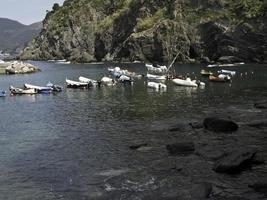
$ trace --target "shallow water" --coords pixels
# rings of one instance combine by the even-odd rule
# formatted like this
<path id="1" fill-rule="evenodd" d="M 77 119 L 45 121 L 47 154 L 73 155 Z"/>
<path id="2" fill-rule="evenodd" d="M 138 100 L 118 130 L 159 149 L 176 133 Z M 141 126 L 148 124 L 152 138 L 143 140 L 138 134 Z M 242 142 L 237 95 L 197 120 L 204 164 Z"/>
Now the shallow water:
<path id="1" fill-rule="evenodd" d="M 173 179 L 163 172 L 158 173 L 150 172 L 149 167 L 152 162 L 163 159 L 167 156 L 161 149 L 165 143 L 187 137 L 188 130 L 182 127 L 179 135 L 162 134 L 165 130 L 174 125 L 180 124 L 184 125 L 196 120 L 203 120 L 203 118 L 215 113 L 231 114 L 237 122 L 246 121 L 249 114 L 257 115 L 258 110 L 253 109 L 253 102 L 266 99 L 267 95 L 267 65 L 250 65 L 228 68 L 238 72 L 231 83 L 209 83 L 205 78 L 200 77 L 199 73 L 203 66 L 199 65 L 177 65 L 174 70 L 180 74 L 189 74 L 203 80 L 206 84 L 205 89 L 174 86 L 171 82 L 167 82 L 168 88 L 166 92 L 158 92 L 147 88 L 145 79 L 137 80 L 133 86 L 118 85 L 114 87 L 96 88 L 85 90 L 64 88 L 63 92 L 53 95 L 9 96 L 0 99 L 0 199 L 12 200 L 45 199 L 149 199 L 139 193 L 152 194 L 165 184 L 160 177 L 164 176 L 168 181 Z M 43 70 L 39 73 L 24 75 L 0 76 L 0 88 L 8 90 L 9 84 L 20 87 L 25 83 L 44 85 L 49 81 L 57 84 L 64 85 L 65 78 L 77 80 L 80 75 L 94 79 L 99 79 L 108 73 L 106 68 L 113 65 L 108 64 L 68 65 L 45 62 L 32 62 Z M 130 70 L 144 74 L 146 69 L 140 64 L 120 64 Z M 128 147 L 135 142 L 147 142 L 149 146 L 138 152 L 132 150 Z M 194 172 L 190 170 L 189 175 L 184 174 L 179 183 L 185 187 L 187 178 L 192 178 Z M 180 196 L 186 197 L 187 193 L 181 192 Z M 243 190 L 237 190 L 240 195 Z M 230 181 L 230 185 L 235 183 Z"/>

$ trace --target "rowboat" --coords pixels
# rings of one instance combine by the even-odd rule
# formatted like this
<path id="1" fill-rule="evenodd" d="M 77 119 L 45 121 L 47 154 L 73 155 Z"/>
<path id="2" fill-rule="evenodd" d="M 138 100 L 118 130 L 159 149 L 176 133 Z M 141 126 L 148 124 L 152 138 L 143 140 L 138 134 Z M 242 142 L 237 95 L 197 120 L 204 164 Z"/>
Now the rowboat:
<path id="1" fill-rule="evenodd" d="M 91 84 L 94 86 L 97 86 L 98 85 L 98 81 L 91 79 L 81 76 L 79 77 L 79 81 L 84 83 Z"/>
<path id="2" fill-rule="evenodd" d="M 166 80 L 166 76 L 164 75 L 154 75 L 147 73 L 147 78 L 151 80 Z"/>
<path id="3" fill-rule="evenodd" d="M 211 71 L 209 71 L 202 69 L 201 72 L 200 72 L 202 76 L 209 76 L 213 74 Z"/>
<path id="4" fill-rule="evenodd" d="M 26 84 L 28 83 L 24 84 L 24 88 L 27 89 L 34 89 L 39 93 L 51 93 L 53 89 L 50 87 L 46 86 L 42 87 L 43 86 L 38 86 L 30 84 Z"/>
<path id="5" fill-rule="evenodd" d="M 216 77 L 217 76 L 210 75 L 209 77 L 209 81 L 214 82 L 227 82 L 231 80 L 230 76 L 221 74 L 220 75 Z"/>
<path id="6" fill-rule="evenodd" d="M 0 90 L 0 97 L 5 97 L 6 95 L 6 91 L 2 90 Z"/>
<path id="7" fill-rule="evenodd" d="M 125 75 L 121 75 L 118 79 L 119 82 L 124 83 L 133 83 L 133 82 L 131 78 L 131 77 Z"/>
<path id="8" fill-rule="evenodd" d="M 18 88 L 11 86 L 9 87 L 11 88 L 9 88 L 12 95 L 19 95 L 26 94 L 30 95 L 33 94 L 37 94 L 37 90 L 35 89 L 26 89 Z"/>
<path id="9" fill-rule="evenodd" d="M 194 87 L 198 87 L 198 83 L 197 85 L 196 81 L 193 81 L 189 78 L 184 79 L 176 78 L 172 80 L 174 84 L 175 83 L 176 85 L 183 86 Z"/>
<path id="10" fill-rule="evenodd" d="M 61 92 L 63 89 L 63 87 L 59 85 L 54 84 L 50 82 L 48 82 L 46 86 L 49 87 L 51 87 L 53 92 Z"/>
<path id="11" fill-rule="evenodd" d="M 152 88 L 158 90 L 166 90 L 167 88 L 167 86 L 166 85 L 162 83 L 152 82 L 148 82 L 147 86 L 150 88 Z"/>
<path id="12" fill-rule="evenodd" d="M 85 88 L 89 87 L 89 84 L 87 83 L 75 81 L 67 79 L 66 80 L 67 87 L 72 88 Z"/>
<path id="13" fill-rule="evenodd" d="M 218 73 L 231 74 L 229 75 L 234 76 L 236 73 L 236 71 L 225 70 L 221 69 L 223 70 L 218 71 Z"/>

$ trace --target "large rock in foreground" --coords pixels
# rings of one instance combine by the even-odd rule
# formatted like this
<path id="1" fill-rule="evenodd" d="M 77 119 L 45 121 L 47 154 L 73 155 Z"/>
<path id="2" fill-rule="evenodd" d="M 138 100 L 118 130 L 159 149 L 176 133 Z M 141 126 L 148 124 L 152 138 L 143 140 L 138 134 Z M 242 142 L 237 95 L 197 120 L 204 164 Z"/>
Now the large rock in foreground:
<path id="1" fill-rule="evenodd" d="M 7 62 L 7 67 L 5 68 L 6 74 L 23 74 L 36 72 L 41 70 L 40 69 L 36 67 L 31 64 L 23 62 L 14 61 L 12 62 Z"/>
<path id="2" fill-rule="evenodd" d="M 214 171 L 221 173 L 237 173 L 248 167 L 253 163 L 253 159 L 256 153 L 256 150 L 254 149 L 249 149 L 241 148 L 227 155 L 221 159 L 216 162 L 214 167 Z"/>
<path id="3" fill-rule="evenodd" d="M 221 118 L 220 118 L 215 117 L 205 118 L 203 124 L 206 129 L 211 131 L 218 132 L 233 132 L 238 130 L 238 125 L 234 122 L 230 120 Z"/>

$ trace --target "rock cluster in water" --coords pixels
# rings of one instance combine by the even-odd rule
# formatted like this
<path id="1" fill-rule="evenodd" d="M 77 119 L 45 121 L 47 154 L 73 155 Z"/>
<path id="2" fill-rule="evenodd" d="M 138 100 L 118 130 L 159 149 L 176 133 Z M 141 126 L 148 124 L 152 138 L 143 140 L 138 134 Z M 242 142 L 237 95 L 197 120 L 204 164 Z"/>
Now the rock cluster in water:
<path id="1" fill-rule="evenodd" d="M 23 74 L 36 72 L 41 70 L 40 69 L 36 67 L 31 64 L 23 62 L 13 61 L 11 62 L 6 62 L 4 65 L 6 75 L 7 74 Z"/>

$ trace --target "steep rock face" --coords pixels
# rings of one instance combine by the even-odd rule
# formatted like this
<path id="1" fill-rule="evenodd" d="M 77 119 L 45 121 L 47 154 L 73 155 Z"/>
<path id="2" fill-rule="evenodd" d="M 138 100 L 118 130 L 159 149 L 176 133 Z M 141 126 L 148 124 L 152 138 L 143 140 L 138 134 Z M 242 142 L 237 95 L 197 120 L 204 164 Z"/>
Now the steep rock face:
<path id="1" fill-rule="evenodd" d="M 137 60 L 155 62 L 169 62 L 177 55 L 177 61 L 188 62 L 203 61 L 206 56 L 212 60 L 217 61 L 223 56 L 234 56 L 239 60 L 250 62 L 265 62 L 267 49 L 266 41 L 266 29 L 267 27 L 265 14 L 259 14 L 255 17 L 248 18 L 244 17 L 237 22 L 226 17 L 231 14 L 233 7 L 230 0 L 213 0 L 209 1 L 195 0 L 186 1 L 182 0 L 170 0 L 166 1 L 154 0 L 130 0 L 124 1 L 102 0 L 66 0 L 62 8 L 55 4 L 52 11 L 48 13 L 43 23 L 44 27 L 39 37 L 32 42 L 24 51 L 21 56 L 22 59 L 66 59 L 79 62 L 106 61 L 132 61 Z M 261 10 L 258 12 L 265 13 Z"/>

